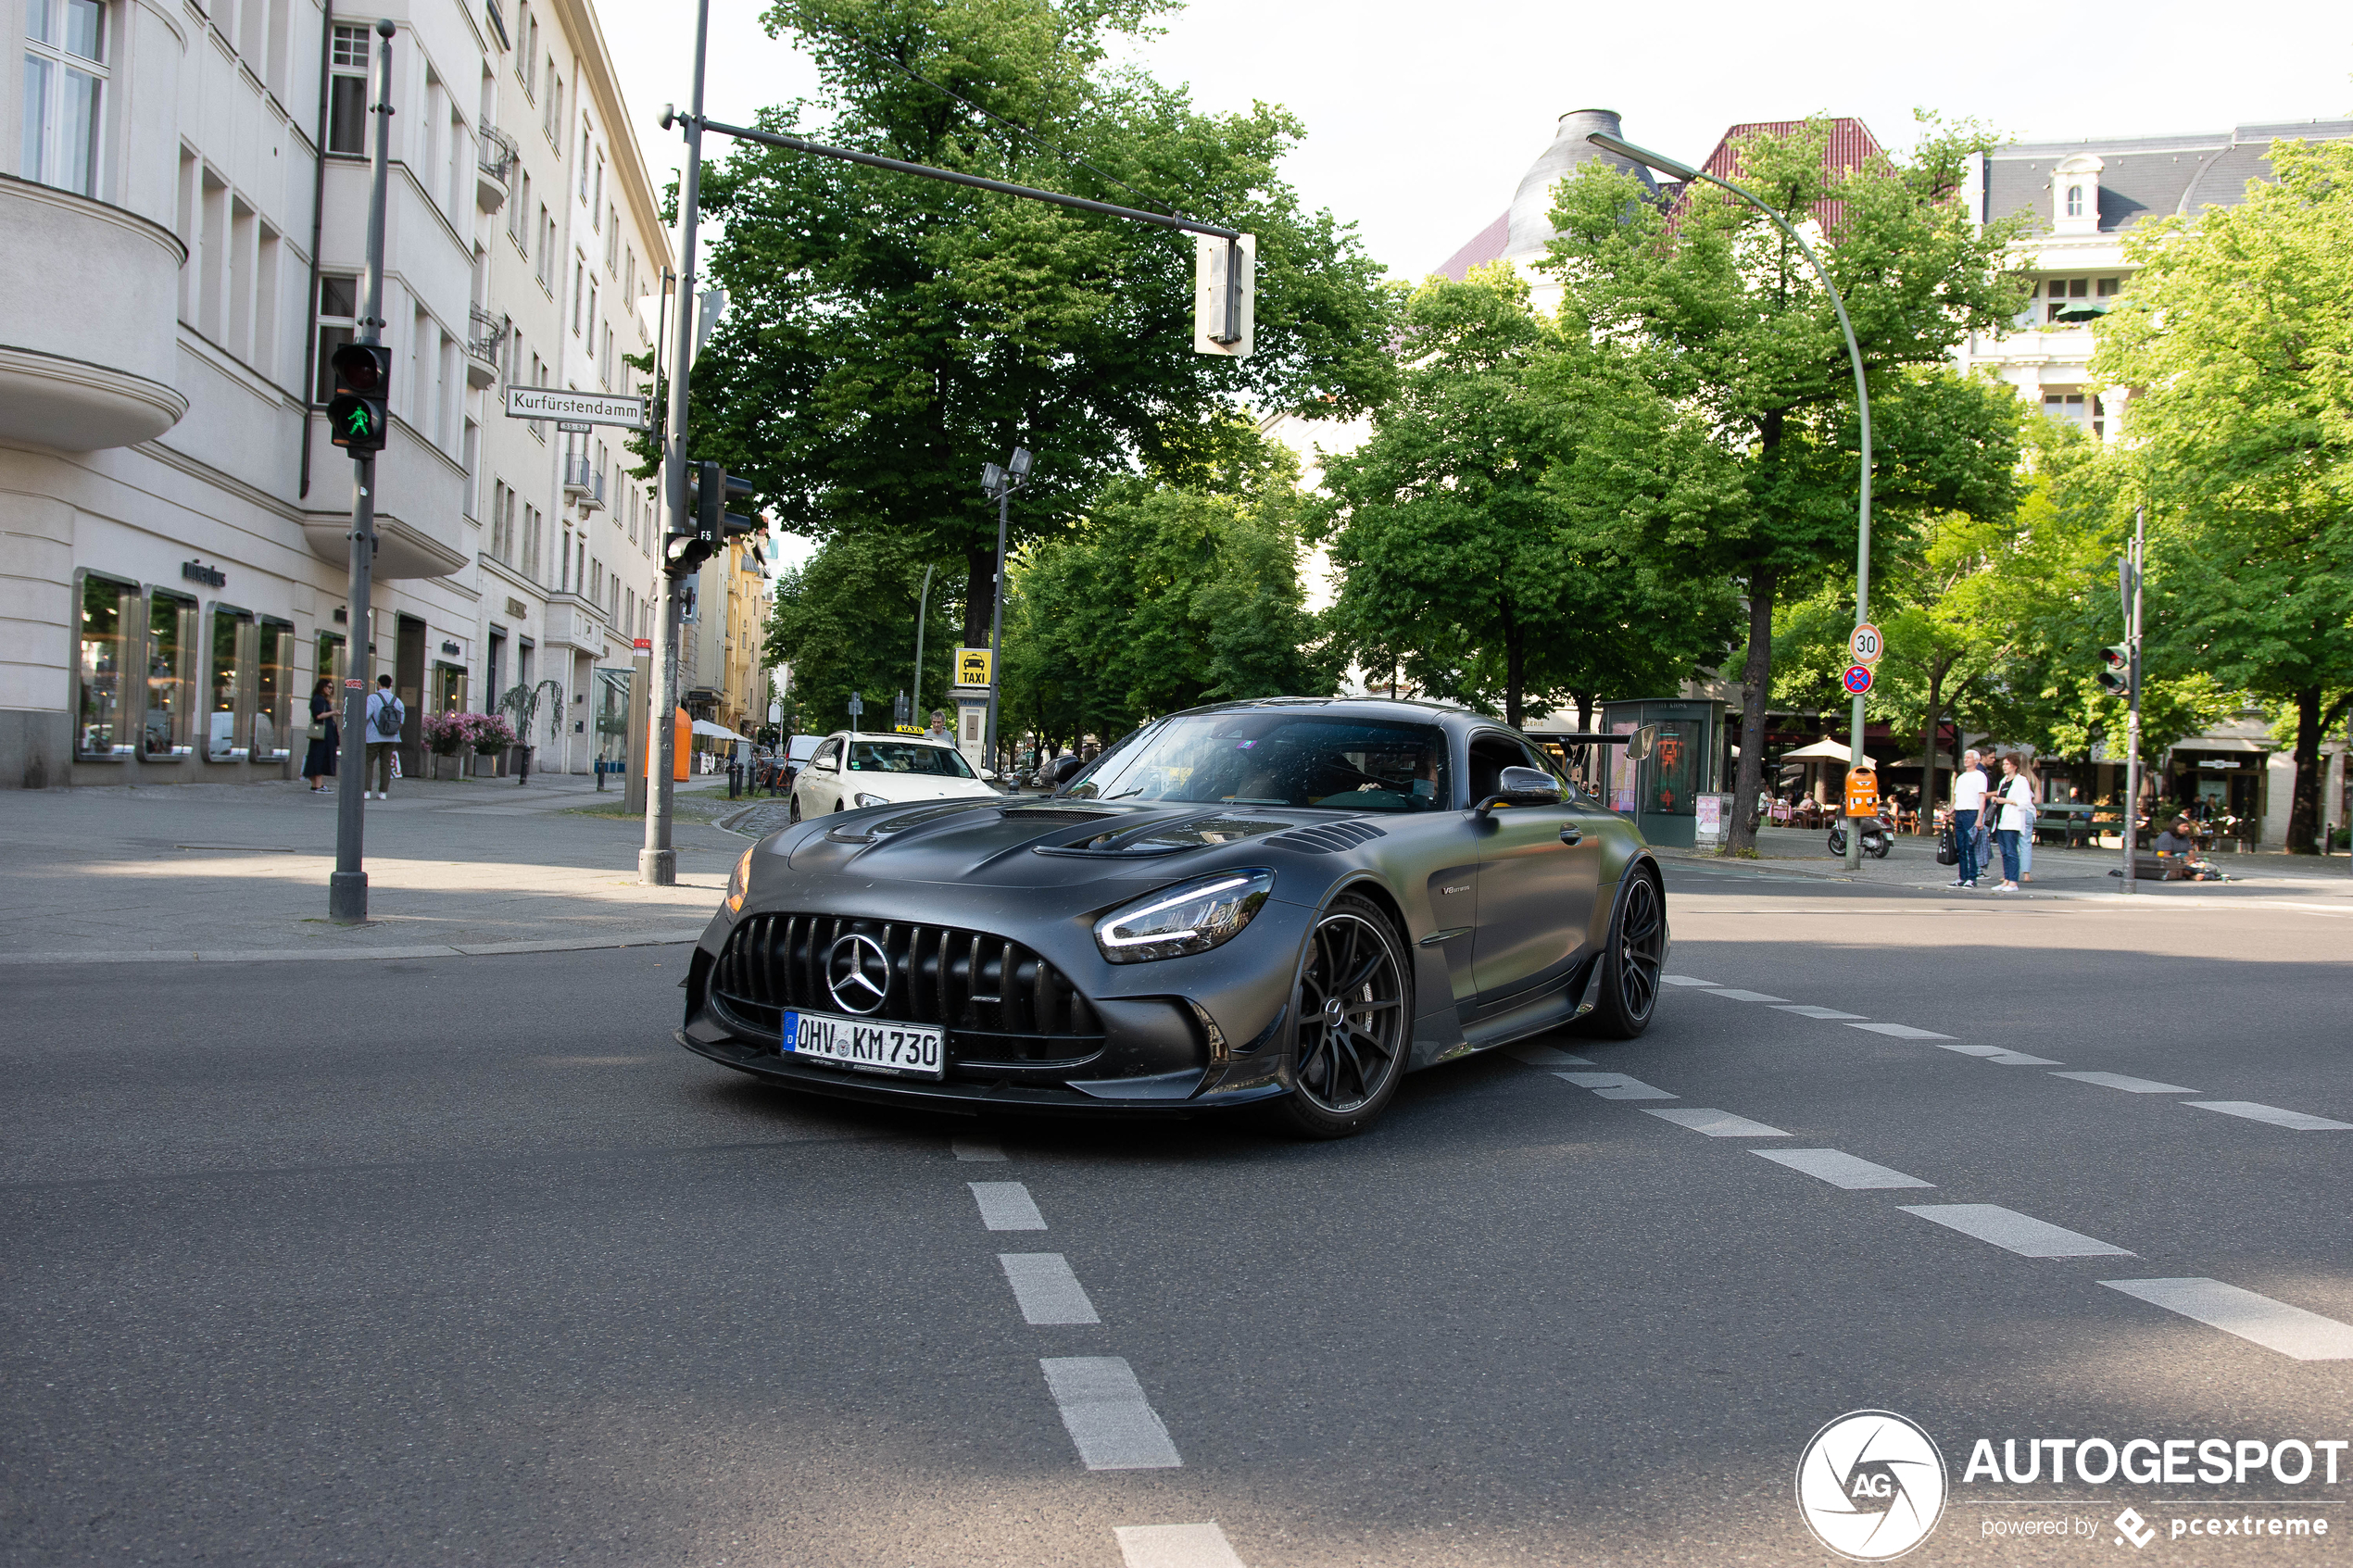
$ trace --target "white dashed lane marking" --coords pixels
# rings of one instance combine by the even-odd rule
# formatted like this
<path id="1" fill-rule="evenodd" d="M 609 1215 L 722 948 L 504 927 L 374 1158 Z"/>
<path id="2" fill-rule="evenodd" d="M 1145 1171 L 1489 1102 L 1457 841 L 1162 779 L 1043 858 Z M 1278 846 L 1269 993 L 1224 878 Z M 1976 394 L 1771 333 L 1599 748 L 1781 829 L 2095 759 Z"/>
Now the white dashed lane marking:
<path id="1" fill-rule="evenodd" d="M 2178 1094 L 2196 1093 L 2194 1089 L 2147 1079 L 2107 1072 L 2057 1072 L 2050 1075 L 2135 1094 Z"/>
<path id="2" fill-rule="evenodd" d="M 1847 1026 L 1894 1038 L 1919 1040 L 1949 1040 L 1952 1036 L 1904 1024 L 1858 1021 L 1849 1022 Z"/>
<path id="3" fill-rule="evenodd" d="M 1832 1148 L 1806 1149 L 1755 1149 L 1752 1153 L 1848 1190 L 1932 1187 L 1933 1184 Z"/>
<path id="4" fill-rule="evenodd" d="M 1595 1065 L 1591 1060 L 1541 1045 L 1517 1045 L 1504 1047 L 1504 1053 L 1529 1066 L 1544 1069 L 1568 1067 L 1591 1067 Z"/>
<path id="5" fill-rule="evenodd" d="M 972 1140 L 954 1140 L 951 1145 L 954 1157 L 961 1161 L 990 1162 L 1006 1160 L 1007 1157 L 1000 1147 L 994 1142 Z"/>
<path id="6" fill-rule="evenodd" d="M 1245 1568 L 1217 1524 L 1212 1523 L 1116 1527 L 1114 1533 L 1121 1549 L 1125 1568 Z"/>
<path id="7" fill-rule="evenodd" d="M 1025 1185 L 1018 1182 L 969 1182 L 968 1185 L 975 1199 L 985 1226 L 991 1231 L 1045 1231 L 1048 1227 Z"/>
<path id="8" fill-rule="evenodd" d="M 1679 986 L 1714 987 L 1717 983 L 1687 975 L 1672 974 L 1661 974 L 1659 978 L 1663 984 Z"/>
<path id="9" fill-rule="evenodd" d="M 2298 1131 L 2331 1130 L 2353 1130 L 2353 1123 L 2342 1122 L 2254 1102 L 2228 1100 L 2183 1101 L 2182 1103 L 2196 1108 Z"/>
<path id="10" fill-rule="evenodd" d="M 1808 1004 L 1776 1004 L 1774 1010 L 1820 1021 L 1856 1022 L 1863 1020 L 1866 1015 L 1858 1015 L 1830 1008 Z"/>
<path id="11" fill-rule="evenodd" d="M 1743 1002 L 1779 1004 L 1787 1002 L 1788 998 L 1741 989 L 1718 987 L 1710 990 L 1707 994 Z"/>
<path id="12" fill-rule="evenodd" d="M 1997 1205 L 1985 1204 L 1903 1205 L 1906 1211 L 2025 1257 L 2135 1256 L 2130 1251 Z"/>
<path id="13" fill-rule="evenodd" d="M 2296 1360 L 2353 1360 L 2353 1326 L 2211 1278 L 2181 1278 L 2101 1281 L 2103 1285 Z"/>
<path id="14" fill-rule="evenodd" d="M 1621 1073 L 1562 1072 L 1554 1075 L 1577 1085 L 1589 1089 L 1600 1098 L 1610 1099 L 1673 1099 L 1680 1097 Z"/>
<path id="15" fill-rule="evenodd" d="M 1129 1470 L 1181 1467 L 1182 1461 L 1162 1421 L 1151 1409 L 1127 1361 L 1117 1357 L 1040 1358 L 1040 1364 L 1063 1423 L 1088 1470 Z"/>
<path id="16" fill-rule="evenodd" d="M 1647 1113 L 1712 1137 L 1784 1137 L 1792 1135 L 1783 1131 L 1727 1111 L 1712 1109 L 1645 1108 Z"/>
<path id="17" fill-rule="evenodd" d="M 1095 1324 L 1101 1321 L 1062 1253 L 999 1254 L 999 1260 L 1026 1322 L 1036 1325 Z"/>

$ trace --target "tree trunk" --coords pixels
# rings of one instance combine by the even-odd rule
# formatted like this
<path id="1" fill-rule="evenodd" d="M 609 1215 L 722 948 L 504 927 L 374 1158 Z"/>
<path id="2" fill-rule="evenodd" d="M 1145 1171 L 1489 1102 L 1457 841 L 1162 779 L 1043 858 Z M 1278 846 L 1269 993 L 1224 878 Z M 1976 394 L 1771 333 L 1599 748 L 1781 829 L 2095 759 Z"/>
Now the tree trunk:
<path id="1" fill-rule="evenodd" d="M 1506 660 L 1505 682 L 1505 723 L 1516 731 L 1521 726 L 1523 718 L 1523 689 L 1526 658 L 1525 633 L 1516 621 L 1509 596 L 1505 594 L 1501 602 L 1504 621 Z"/>
<path id="2" fill-rule="evenodd" d="M 994 544 L 992 540 L 966 546 L 968 575 L 963 624 L 964 647 L 982 648 L 988 647 L 991 614 L 995 592 L 994 577 L 995 562 Z"/>
<path id="3" fill-rule="evenodd" d="M 2297 731 L 2294 752 L 2295 767 L 2292 800 L 2284 847 L 2290 854 L 2318 854 L 2318 826 L 2323 775 L 2320 748 L 2322 738 L 2322 689 L 2318 684 L 2302 687 L 2295 694 L 2297 714 Z"/>
<path id="4" fill-rule="evenodd" d="M 1921 822 L 1926 825 L 1936 804 L 1939 768 L 1937 740 L 1940 727 L 1942 683 L 1947 665 L 1941 659 L 1931 657 L 1929 668 L 1929 684 L 1921 752 L 1923 781 L 1920 801 Z"/>
<path id="5" fill-rule="evenodd" d="M 1749 586 L 1749 644 L 1743 671 L 1743 694 L 1740 753 L 1727 853 L 1754 853 L 1755 844 L 1755 803 L 1762 789 L 1767 702 L 1769 695 L 1771 626 L 1778 575 L 1773 568 L 1760 566 L 1752 572 Z"/>

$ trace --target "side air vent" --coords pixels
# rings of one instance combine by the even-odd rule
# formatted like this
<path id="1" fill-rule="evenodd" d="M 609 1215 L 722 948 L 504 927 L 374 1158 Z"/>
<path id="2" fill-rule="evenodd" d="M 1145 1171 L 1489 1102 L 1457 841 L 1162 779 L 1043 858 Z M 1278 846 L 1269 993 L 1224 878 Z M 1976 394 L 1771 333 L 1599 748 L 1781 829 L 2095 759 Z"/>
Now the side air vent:
<path id="1" fill-rule="evenodd" d="M 1309 853 L 1324 854 L 1343 852 L 1371 840 L 1386 836 L 1385 830 L 1357 820 L 1301 828 L 1269 836 L 1264 843 Z"/>

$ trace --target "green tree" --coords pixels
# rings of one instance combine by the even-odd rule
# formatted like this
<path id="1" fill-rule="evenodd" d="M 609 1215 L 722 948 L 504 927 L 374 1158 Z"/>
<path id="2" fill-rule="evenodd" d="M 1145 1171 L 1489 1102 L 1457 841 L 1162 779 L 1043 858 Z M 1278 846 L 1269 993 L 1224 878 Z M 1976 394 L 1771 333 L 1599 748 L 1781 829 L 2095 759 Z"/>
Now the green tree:
<path id="1" fill-rule="evenodd" d="M 765 636 L 766 661 L 791 666 L 793 720 L 805 731 L 827 732 L 850 725 L 848 699 L 854 689 L 865 706 L 858 728 L 887 729 L 894 697 L 913 681 L 916 616 L 927 563 L 905 542 L 866 537 L 836 538 L 777 579 Z M 946 703 L 961 608 L 953 594 L 961 580 L 942 571 L 935 574 L 925 620 L 924 685 L 911 694 L 917 716 Z"/>
<path id="2" fill-rule="evenodd" d="M 1434 277 L 1410 295 L 1398 349 L 1400 393 L 1374 413 L 1371 438 L 1354 452 L 1328 460 L 1309 534 L 1327 546 L 1343 584 L 1328 619 L 1339 645 L 1376 673 L 1401 665 L 1419 690 L 1501 712 L 1514 726 L 1569 697 L 1585 715 L 1597 696 L 1674 686 L 1722 650 L 1731 605 L 1720 581 L 1695 583 L 1640 548 L 1642 533 L 1629 519 L 1690 503 L 1680 490 L 1707 477 L 1675 459 L 1705 454 L 1669 407 L 1653 395 L 1609 346 L 1561 333 L 1530 309 L 1527 283 L 1504 265 L 1475 271 L 1463 282 Z"/>
<path id="3" fill-rule="evenodd" d="M 1742 202 L 1701 185 L 1671 221 L 1624 172 L 1595 159 L 1559 187 L 1550 265 L 1564 281 L 1563 329 L 1635 346 L 1654 389 L 1707 421 L 1738 482 L 1715 491 L 1707 507 L 1662 510 L 1650 521 L 1656 547 L 1736 582 L 1749 611 L 1738 798 L 1753 799 L 1760 787 L 1765 711 L 1772 685 L 1772 618 L 1780 599 L 1846 572 L 1854 556 L 1857 432 L 1850 363 L 1831 304 L 1798 248 Z M 2009 390 L 1962 380 L 1944 368 L 1952 346 L 1969 332 L 2003 325 L 2022 304 L 2022 285 L 2004 269 L 2007 225 L 1974 225 L 1957 194 L 1982 132 L 1928 122 L 1913 155 L 1834 174 L 1824 167 L 1829 124 L 1815 120 L 1788 137 L 1755 136 L 1739 144 L 1741 182 L 1792 224 L 1821 223 L 1820 253 L 1847 304 L 1871 386 L 1875 465 L 1874 558 L 1902 557 L 1922 518 L 1956 510 L 1990 519 L 2013 504 L 2016 424 Z M 1730 849 L 1754 847 L 1750 816 L 1735 812 Z"/>
<path id="4" fill-rule="evenodd" d="M 2245 204 L 2136 226 L 2126 249 L 2141 269 L 2097 326 L 2096 375 L 2135 388 L 2128 419 L 2152 513 L 2149 624 L 2168 654 L 2296 711 L 2296 773 L 2285 847 L 2303 854 L 2316 849 L 2322 790 L 2321 742 L 2344 710 L 2353 681 L 2353 143 L 2272 143 L 2276 184 L 2250 181 Z"/>
<path id="5" fill-rule="evenodd" d="M 764 110 L 761 125 L 909 160 L 1136 207 L 1165 203 L 1258 235 L 1253 355 L 1239 361 L 1192 351 L 1193 240 L 1179 232 L 800 154 L 749 145 L 707 171 L 702 200 L 725 231 L 711 247 L 711 272 L 732 303 L 694 375 L 694 447 L 755 482 L 759 500 L 790 530 L 824 540 L 880 534 L 907 539 L 921 558 L 959 561 L 966 641 L 984 643 L 991 614 L 997 508 L 980 493 L 981 466 L 1025 444 L 1037 466 L 1012 509 L 1015 544 L 1064 530 L 1085 513 L 1108 479 L 1144 468 L 1169 474 L 1217 460 L 1233 430 L 1224 413 L 1235 399 L 1349 418 L 1386 390 L 1388 308 L 1375 265 L 1329 213 L 1303 211 L 1277 168 L 1302 128 L 1279 107 L 1216 117 L 1194 111 L 1183 92 L 1107 62 L 1112 45 L 1145 33 L 1160 0 L 778 0 L 763 20 L 815 57 L 823 97 Z"/>

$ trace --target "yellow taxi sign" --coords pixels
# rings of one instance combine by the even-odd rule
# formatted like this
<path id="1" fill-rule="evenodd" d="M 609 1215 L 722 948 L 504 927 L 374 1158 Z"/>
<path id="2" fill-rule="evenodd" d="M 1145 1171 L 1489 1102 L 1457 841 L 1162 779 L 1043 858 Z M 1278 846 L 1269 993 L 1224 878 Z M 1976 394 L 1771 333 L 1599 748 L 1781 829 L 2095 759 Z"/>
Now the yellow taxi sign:
<path id="1" fill-rule="evenodd" d="M 992 655 L 988 648 L 959 648 L 955 669 L 954 684 L 960 687 L 987 687 L 991 684 Z"/>
<path id="2" fill-rule="evenodd" d="M 909 735 L 921 736 L 926 733 L 922 727 L 909 724 L 896 724 L 894 728 L 894 733 Z"/>

